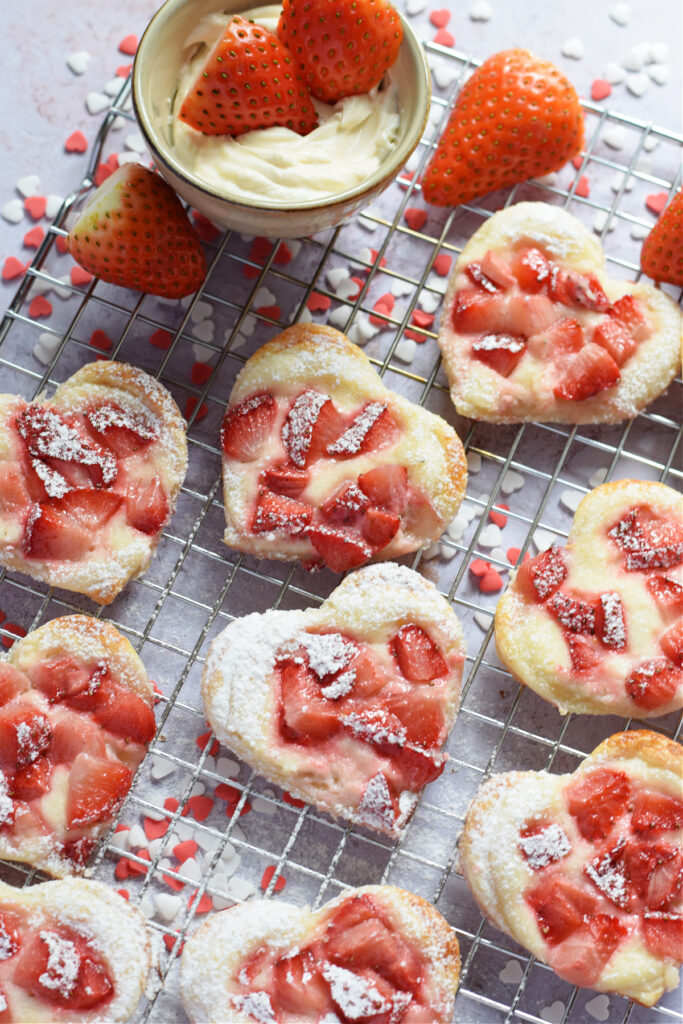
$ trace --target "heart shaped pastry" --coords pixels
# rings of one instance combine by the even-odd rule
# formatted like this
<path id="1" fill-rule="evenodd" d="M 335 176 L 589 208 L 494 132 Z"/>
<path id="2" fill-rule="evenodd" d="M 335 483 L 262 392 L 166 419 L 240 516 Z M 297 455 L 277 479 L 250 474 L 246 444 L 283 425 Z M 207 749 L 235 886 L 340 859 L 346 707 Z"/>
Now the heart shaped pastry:
<path id="1" fill-rule="evenodd" d="M 396 837 L 416 806 L 421 787 L 441 774 L 445 760 L 441 749 L 456 716 L 464 657 L 461 627 L 450 605 L 433 585 L 411 570 L 389 563 L 365 568 L 345 579 L 318 609 L 255 613 L 232 622 L 212 644 L 201 680 L 206 717 L 219 740 L 277 785 L 339 818 L 349 819 Z"/>
<path id="2" fill-rule="evenodd" d="M 683 707 L 683 577 L 683 528 L 681 496 L 661 483 L 624 480 L 603 485 L 590 492 L 577 508 L 566 548 L 550 548 L 521 565 L 496 607 L 495 637 L 498 656 L 514 676 L 564 711 L 652 718 Z"/>
<path id="3" fill-rule="evenodd" d="M 660 735 L 646 730 L 616 734 L 602 743 L 572 774 L 556 776 L 543 772 L 508 772 L 485 782 L 469 807 L 459 847 L 463 874 L 486 917 L 572 984 L 627 996 L 649 1006 L 677 985 L 683 946 L 683 918 L 681 911 L 683 802 L 680 798 L 683 781 L 681 746 Z"/>
<path id="4" fill-rule="evenodd" d="M 597 238 L 577 219 L 564 210 L 542 203 L 521 203 L 493 214 L 472 236 L 455 264 L 445 297 L 439 339 L 454 404 L 461 415 L 492 422 L 550 421 L 572 423 L 616 422 L 632 417 L 656 398 L 670 384 L 680 363 L 681 311 L 667 295 L 648 284 L 608 279 L 603 251 Z"/>
<path id="5" fill-rule="evenodd" d="M 444 420 L 386 389 L 365 355 L 341 333 L 325 326 L 299 325 L 289 328 L 258 350 L 247 362 L 236 381 L 223 422 L 222 441 L 226 522 L 225 542 L 234 548 L 267 557 L 301 560 L 309 566 L 324 564 L 340 573 L 374 559 L 389 559 L 410 552 L 437 538 L 453 518 L 465 492 L 466 466 L 462 444 L 454 431 Z"/>
<path id="6" fill-rule="evenodd" d="M 0 1019 L 4 1022 L 45 1022 L 49 1024 L 89 1022 L 121 1022 L 129 1020 L 135 1012 L 152 966 L 151 942 L 144 918 L 138 910 L 102 883 L 79 878 L 41 883 L 21 890 L 0 882 Z"/>
<path id="7" fill-rule="evenodd" d="M 75 614 L 53 620 L 14 643 L 6 659 L 0 661 L 0 858 L 28 863 L 58 877 L 82 870 L 100 835 L 107 831 L 131 784 L 136 769 L 156 731 L 152 685 L 140 660 L 127 640 L 107 622 Z"/>
<path id="8" fill-rule="evenodd" d="M 185 473 L 188 456 L 183 419 L 169 392 L 153 378 L 132 366 L 108 361 L 89 362 L 58 387 L 53 397 L 28 403 L 17 395 L 0 395 L 0 563 L 51 585 L 85 594 L 103 605 L 111 602 L 130 579 L 144 572 L 172 513 Z"/>
<path id="9" fill-rule="evenodd" d="M 283 1024 L 370 1022 L 381 1024 L 448 1024 L 451 1020 L 460 964 L 456 934 L 430 903 L 404 890 L 390 886 L 366 886 L 341 895 L 316 911 L 285 903 L 264 901 L 239 905 L 208 918 L 185 944 L 180 966 L 180 988 L 183 1002 L 191 1021 L 232 1021 Z"/>

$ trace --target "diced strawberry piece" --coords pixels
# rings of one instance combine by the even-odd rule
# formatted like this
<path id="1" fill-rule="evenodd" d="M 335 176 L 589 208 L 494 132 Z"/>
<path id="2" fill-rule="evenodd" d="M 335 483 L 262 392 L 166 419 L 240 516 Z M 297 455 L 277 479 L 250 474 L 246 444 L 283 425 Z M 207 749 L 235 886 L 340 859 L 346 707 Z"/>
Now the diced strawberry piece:
<path id="1" fill-rule="evenodd" d="M 12 910 L 0 909 L 0 956 L 3 962 L 14 956 L 20 950 L 20 931 L 22 923 L 22 919 L 20 915 Z"/>
<path id="2" fill-rule="evenodd" d="M 355 675 L 355 681 L 353 685 L 353 697 L 358 698 L 364 698 L 374 696 L 383 688 L 386 682 L 386 677 L 369 651 L 363 647 L 359 647 L 353 658 L 343 671 L 353 671 Z"/>
<path id="3" fill-rule="evenodd" d="M 556 973 L 573 984 L 585 986 L 594 984 L 601 975 L 605 965 L 629 931 L 616 917 L 605 914 L 594 914 L 588 918 L 580 928 L 574 931 L 562 945 L 553 952 L 552 965 Z"/>
<path id="4" fill-rule="evenodd" d="M 506 315 L 507 298 L 503 293 L 491 295 L 474 288 L 466 288 L 458 291 L 455 297 L 452 316 L 452 322 L 455 330 L 463 334 L 494 332 L 506 329 Z"/>
<path id="5" fill-rule="evenodd" d="M 430 782 L 439 777 L 443 771 L 447 760 L 446 756 L 435 751 L 427 751 L 415 746 L 408 744 L 394 752 L 391 759 L 393 768 L 400 778 L 400 788 L 417 792 Z"/>
<path id="6" fill-rule="evenodd" d="M 636 343 L 625 327 L 618 321 L 610 318 L 606 318 L 595 326 L 591 340 L 607 350 L 619 367 L 627 361 L 636 349 Z"/>
<path id="7" fill-rule="evenodd" d="M 15 968 L 13 982 L 43 1002 L 74 1012 L 86 1011 L 102 1004 L 113 996 L 114 988 L 105 966 L 99 955 L 87 942 L 84 937 L 65 927 L 44 928 L 32 933 Z"/>
<path id="8" fill-rule="evenodd" d="M 101 529 L 118 510 L 123 502 L 123 498 L 118 494 L 112 491 L 91 488 L 89 489 L 78 489 L 67 492 L 62 498 L 52 502 L 53 509 L 58 513 L 73 517 L 82 529 L 96 531 Z"/>
<path id="9" fill-rule="evenodd" d="M 624 813 L 631 793 L 630 782 L 627 775 L 623 772 L 608 768 L 598 768 L 585 774 L 570 784 L 566 791 L 566 796 L 568 811 L 576 820 L 578 828 L 584 838 L 593 841 L 606 838 L 616 819 Z"/>
<path id="10" fill-rule="evenodd" d="M 627 910 L 631 908 L 636 893 L 636 889 L 628 873 L 624 855 L 625 851 L 625 841 L 621 839 L 613 846 L 602 850 L 584 866 L 584 875 L 591 881 L 607 900 L 616 906 Z"/>
<path id="11" fill-rule="evenodd" d="M 322 526 L 308 527 L 306 533 L 313 546 L 329 568 L 337 572 L 342 572 L 358 567 L 370 559 L 373 551 L 357 532 L 348 530 Z"/>
<path id="12" fill-rule="evenodd" d="M 397 661 L 401 673 L 412 682 L 429 682 L 447 673 L 447 666 L 435 642 L 423 628 L 415 624 L 407 624 L 401 627 L 389 643 L 390 649 Z"/>
<path id="13" fill-rule="evenodd" d="M 506 262 L 492 250 L 488 250 L 485 254 L 481 262 L 481 271 L 486 278 L 500 289 L 507 290 L 513 287 L 516 283 L 516 279 L 510 268 Z"/>
<path id="14" fill-rule="evenodd" d="M 507 377 L 512 373 L 524 354 L 526 347 L 526 338 L 507 334 L 485 334 L 473 342 L 471 351 L 473 358 L 484 363 L 502 376 Z"/>
<path id="15" fill-rule="evenodd" d="M 536 821 L 524 826 L 519 833 L 518 847 L 530 868 L 534 871 L 541 870 L 567 856 L 571 850 L 571 844 L 564 830 L 554 822 L 542 822 Z"/>
<path id="16" fill-rule="evenodd" d="M 671 906 L 678 897 L 683 881 L 683 856 L 680 850 L 663 843 L 654 843 L 650 841 L 628 840 L 623 851 L 623 861 L 628 879 L 646 907 L 650 909 L 665 909 Z"/>
<path id="17" fill-rule="evenodd" d="M 636 343 L 645 339 L 650 332 L 649 325 L 641 304 L 633 295 L 628 294 L 623 296 L 611 305 L 607 311 L 608 315 L 615 319 L 625 327 Z"/>
<path id="18" fill-rule="evenodd" d="M 256 394 L 227 410 L 222 421 L 221 438 L 222 451 L 226 457 L 244 461 L 253 461 L 258 455 L 263 445 L 271 434 L 277 414 L 277 404 L 272 394 Z"/>
<path id="19" fill-rule="evenodd" d="M 498 285 L 486 275 L 480 262 L 474 262 L 465 267 L 465 273 L 472 283 L 480 290 L 487 293 L 494 293 L 500 290 Z"/>
<path id="20" fill-rule="evenodd" d="M 284 447 L 293 463 L 301 469 L 325 454 L 327 448 L 341 433 L 344 423 L 344 418 L 337 410 L 329 396 L 312 389 L 307 389 L 296 398 L 288 412 L 283 425 L 281 434 Z"/>
<path id="21" fill-rule="evenodd" d="M 66 696 L 82 692 L 88 685 L 91 674 L 91 670 L 78 663 L 71 655 L 64 655 L 58 658 L 31 665 L 28 671 L 33 686 L 44 694 L 51 703 L 61 701 Z"/>
<path id="22" fill-rule="evenodd" d="M 513 293 L 509 298 L 506 315 L 506 324 L 504 330 L 523 337 L 528 338 L 548 328 L 558 320 L 558 311 L 549 298 L 544 293 L 532 294 Z"/>
<path id="23" fill-rule="evenodd" d="M 371 706 L 354 709 L 351 713 L 342 715 L 340 720 L 343 727 L 349 731 L 353 736 L 364 742 L 370 743 L 386 756 L 393 757 L 399 747 L 405 743 L 405 730 L 397 716 L 388 711 L 385 707 L 375 707 Z"/>
<path id="24" fill-rule="evenodd" d="M 40 505 L 34 505 L 27 520 L 23 541 L 23 553 L 25 557 L 46 560 L 74 561 L 82 558 L 91 547 L 92 537 L 74 517 L 56 512 L 47 502 Z"/>
<path id="25" fill-rule="evenodd" d="M 405 730 L 406 741 L 429 749 L 439 745 L 444 729 L 444 716 L 439 699 L 434 697 L 426 688 L 418 691 L 398 692 L 388 695 L 382 702 L 389 712 L 396 716 Z"/>
<path id="26" fill-rule="evenodd" d="M 398 439 L 399 429 L 394 419 L 384 403 L 374 401 L 366 404 L 346 429 L 327 449 L 328 454 L 341 458 L 350 457 L 379 449 L 394 443 Z"/>
<path id="27" fill-rule="evenodd" d="M 362 532 L 364 537 L 374 549 L 380 550 L 386 546 L 399 530 L 401 520 L 398 514 L 374 507 L 370 507 L 365 513 L 362 523 Z"/>
<path id="28" fill-rule="evenodd" d="M 109 674 L 105 664 L 98 664 L 91 673 L 86 685 L 79 689 L 71 690 L 63 697 L 64 703 L 74 710 L 93 712 L 113 699 L 118 687 Z"/>
<path id="29" fill-rule="evenodd" d="M 600 283 L 595 275 L 581 276 L 570 273 L 568 284 L 569 293 L 573 305 L 599 312 L 606 312 L 610 306 L 609 301 Z"/>
<path id="30" fill-rule="evenodd" d="M 562 550 L 553 546 L 525 562 L 518 568 L 515 580 L 515 588 L 528 600 L 542 603 L 554 594 L 567 576 L 567 569 Z"/>
<path id="31" fill-rule="evenodd" d="M 552 390 L 558 400 L 574 401 L 585 400 L 615 385 L 621 377 L 619 367 L 610 354 L 601 346 L 592 342 L 587 344 L 570 359 L 563 381 Z"/>
<path id="32" fill-rule="evenodd" d="M 0 514 L 7 513 L 15 514 L 17 511 L 25 509 L 30 503 L 30 498 L 22 470 L 18 463 L 4 462 L 0 464 Z"/>
<path id="33" fill-rule="evenodd" d="M 661 638 L 660 645 L 663 652 L 673 663 L 679 667 L 683 667 L 683 622 L 679 621 L 671 627 Z"/>
<path id="34" fill-rule="evenodd" d="M 132 774 L 129 768 L 121 763 L 107 758 L 95 757 L 85 753 L 79 753 L 75 760 L 69 776 L 66 807 L 68 828 L 103 821 L 115 814 L 128 791 L 132 780 Z"/>
<path id="35" fill-rule="evenodd" d="M 623 606 L 619 595 L 614 592 L 605 592 L 600 595 L 595 608 L 595 634 L 603 645 L 613 650 L 624 650 L 626 646 L 627 634 Z"/>
<path id="36" fill-rule="evenodd" d="M 72 839 L 62 843 L 60 852 L 62 857 L 71 861 L 76 868 L 81 869 L 85 866 L 96 846 L 96 840 L 86 836 L 82 836 L 77 839 Z"/>
<path id="37" fill-rule="evenodd" d="M 345 900 L 340 905 L 333 913 L 328 922 L 327 929 L 328 935 L 332 936 L 341 932 L 346 932 L 357 924 L 369 919 L 375 918 L 386 924 L 387 920 L 382 908 L 370 895 L 364 893 L 360 895 L 354 895 Z"/>
<path id="38" fill-rule="evenodd" d="M 683 586 L 678 582 L 663 575 L 653 575 L 646 580 L 646 585 L 650 593 L 661 609 L 673 613 L 683 613 Z"/>
<path id="39" fill-rule="evenodd" d="M 148 745 L 154 737 L 156 730 L 156 722 L 153 710 L 142 697 L 123 686 L 115 686 L 110 699 L 96 708 L 94 715 L 95 719 L 103 728 L 129 743 Z"/>
<path id="40" fill-rule="evenodd" d="M 626 567 L 628 571 L 672 568 L 683 560 L 683 528 L 680 524 L 663 519 L 646 506 L 639 506 L 632 509 L 608 531 L 608 535 L 626 555 Z"/>
<path id="41" fill-rule="evenodd" d="M 559 622 L 566 631 L 575 634 L 584 634 L 593 635 L 595 631 L 596 602 L 590 599 L 586 600 L 572 596 L 565 591 L 559 590 L 550 598 L 547 604 L 548 610 Z"/>
<path id="42" fill-rule="evenodd" d="M 329 987 L 319 972 L 319 964 L 309 951 L 304 951 L 281 958 L 273 966 L 273 999 L 275 1005 L 285 1011 L 316 1019 L 322 1016 L 329 1006 Z"/>
<path id="43" fill-rule="evenodd" d="M 84 715 L 64 711 L 53 725 L 53 734 L 50 755 L 54 763 L 72 763 L 80 753 L 86 753 L 94 757 L 101 758 L 106 757 L 106 746 L 101 729 L 97 724 Z"/>
<path id="44" fill-rule="evenodd" d="M 544 878 L 525 894 L 525 899 L 535 913 L 539 930 L 548 944 L 552 947 L 557 946 L 583 925 L 585 915 L 593 913 L 597 904 L 593 896 L 566 878 L 557 875 Z"/>
<path id="45" fill-rule="evenodd" d="M 265 472 L 265 481 L 269 491 L 292 498 L 298 498 L 309 482 L 309 475 L 307 469 L 301 469 L 291 466 L 284 465 L 270 469 Z"/>
<path id="46" fill-rule="evenodd" d="M 683 671 L 674 665 L 667 658 L 655 658 L 644 663 L 631 673 L 626 682 L 626 691 L 637 706 L 646 710 L 652 710 L 662 707 L 670 702 L 674 697 L 679 687 L 683 686 Z"/>
<path id="47" fill-rule="evenodd" d="M 155 476 L 152 480 L 142 483 L 134 483 L 129 486 L 125 499 L 128 522 L 135 529 L 148 535 L 154 535 L 160 532 L 169 517 L 169 502 L 164 488 L 159 478 Z"/>
<path id="48" fill-rule="evenodd" d="M 554 263 L 549 263 L 549 277 L 547 285 L 547 289 L 548 295 L 553 302 L 561 303 L 565 305 L 573 305 L 573 288 L 570 274 Z"/>
<path id="49" fill-rule="evenodd" d="M 88 422 L 100 439 L 102 439 L 118 458 L 124 458 L 138 451 L 156 438 L 157 432 L 151 421 L 142 415 L 124 409 L 112 402 L 106 402 L 89 411 L 86 415 Z"/>
<path id="50" fill-rule="evenodd" d="M 30 705 L 14 702 L 0 709 L 0 762 L 14 769 L 21 769 L 33 763 L 49 750 L 52 732 L 49 720 L 44 714 Z"/>
<path id="51" fill-rule="evenodd" d="M 50 780 L 52 772 L 52 763 L 49 757 L 43 756 L 15 773 L 11 786 L 11 795 L 16 800 L 29 801 L 42 797 L 50 788 Z"/>
<path id="52" fill-rule="evenodd" d="M 408 485 L 407 471 L 405 467 L 397 464 L 389 464 L 375 467 L 358 477 L 358 484 L 363 493 L 367 495 L 373 506 L 383 508 L 400 515 L 404 512 L 408 499 L 407 489 Z"/>
<path id="53" fill-rule="evenodd" d="M 288 659 L 278 664 L 281 703 L 280 714 L 281 728 L 286 738 L 299 742 L 304 742 L 309 739 L 322 740 L 332 735 L 340 728 L 340 724 L 334 702 L 325 698 L 321 693 L 320 684 L 313 672 L 306 666 Z"/>
<path id="54" fill-rule="evenodd" d="M 421 959 L 410 947 L 406 941 L 376 918 L 369 918 L 344 929 L 336 931 L 323 946 L 327 958 L 357 972 L 369 969 L 377 973 L 397 989 L 415 993 L 419 990 L 423 971 Z"/>
<path id="55" fill-rule="evenodd" d="M 645 943 L 648 949 L 657 956 L 666 959 L 670 959 L 677 963 L 683 962 L 683 916 L 679 913 L 660 911 L 646 911 L 643 916 L 642 924 Z"/>
<path id="56" fill-rule="evenodd" d="M 578 352 L 584 345 L 584 332 L 581 325 L 576 319 L 569 317 L 564 317 L 551 324 L 529 339 L 529 352 L 539 359 L 551 359 L 560 364 L 572 353 Z"/>
<path id="57" fill-rule="evenodd" d="M 252 522 L 252 529 L 254 533 L 267 533 L 275 531 L 293 535 L 299 533 L 312 522 L 313 514 L 313 508 L 309 505 L 284 496 L 265 491 L 260 494 L 256 505 Z"/>
<path id="58" fill-rule="evenodd" d="M 550 273 L 549 263 L 544 253 L 539 248 L 531 247 L 515 253 L 512 263 L 512 270 L 522 290 L 527 292 L 536 293 L 542 290 L 548 284 Z"/>
<path id="59" fill-rule="evenodd" d="M 29 681 L 26 675 L 18 669 L 6 662 L 0 661 L 0 706 L 5 705 L 23 692 L 29 688 Z"/>
<path id="60" fill-rule="evenodd" d="M 341 525 L 352 525 L 369 505 L 369 499 L 355 483 L 341 485 L 340 489 L 320 506 L 321 513 L 331 522 Z"/>
<path id="61" fill-rule="evenodd" d="M 569 649 L 572 672 L 578 674 L 587 673 L 598 667 L 601 663 L 601 656 L 594 642 L 584 635 L 567 633 L 565 635 Z"/>
<path id="62" fill-rule="evenodd" d="M 683 801 L 658 792 L 647 790 L 640 790 L 635 797 L 632 815 L 632 824 L 635 831 L 648 832 L 654 830 L 674 830 L 683 828 Z"/>
<path id="63" fill-rule="evenodd" d="M 61 496 L 52 489 L 50 470 L 54 471 L 75 488 L 93 486 L 100 487 L 112 484 L 116 478 L 118 469 L 117 461 L 113 453 L 83 434 L 84 421 L 75 416 L 65 416 L 44 406 L 29 405 L 17 417 L 15 422 L 18 433 L 24 439 L 27 452 L 51 497 Z"/>

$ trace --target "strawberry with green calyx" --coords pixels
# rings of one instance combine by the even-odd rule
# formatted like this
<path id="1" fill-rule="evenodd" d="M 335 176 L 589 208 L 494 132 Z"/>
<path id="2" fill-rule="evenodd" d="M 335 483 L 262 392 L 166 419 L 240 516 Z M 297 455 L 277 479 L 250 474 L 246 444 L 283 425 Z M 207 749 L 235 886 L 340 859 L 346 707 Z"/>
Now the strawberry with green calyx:
<path id="1" fill-rule="evenodd" d="M 195 291 L 201 286 L 206 274 L 206 258 L 198 237 L 173 189 L 157 174 L 138 164 L 128 163 L 115 170 L 94 193 L 67 236 L 68 251 L 81 267 L 105 281 L 134 290 L 172 298 L 179 298 Z"/>
<path id="2" fill-rule="evenodd" d="M 514 49 L 493 54 L 475 71 L 462 88 L 442 136 L 422 178 L 423 195 L 428 202 L 440 206 L 456 206 L 496 190 L 557 170 L 580 151 L 584 140 L 584 119 L 578 96 L 573 86 L 557 67 L 527 51 Z"/>
<path id="3" fill-rule="evenodd" d="M 397 58 L 402 40 L 403 30 L 399 15 L 387 0 L 283 0 L 277 35 L 291 51 L 306 84 L 315 98 L 328 103 L 334 103 L 347 96 L 368 92 L 378 84 Z"/>
<path id="4" fill-rule="evenodd" d="M 178 115 L 181 121 L 206 135 L 239 135 L 252 130 L 276 125 L 286 127 L 301 135 L 307 135 L 317 124 L 317 115 L 308 90 L 296 68 L 292 54 L 274 33 L 239 16 L 235 16 L 231 20 L 184 99 Z"/>
<path id="5" fill-rule="evenodd" d="M 667 282 L 683 288 L 683 189 L 677 193 L 663 212 L 642 245 L 640 262 L 642 271 L 655 281 Z"/>

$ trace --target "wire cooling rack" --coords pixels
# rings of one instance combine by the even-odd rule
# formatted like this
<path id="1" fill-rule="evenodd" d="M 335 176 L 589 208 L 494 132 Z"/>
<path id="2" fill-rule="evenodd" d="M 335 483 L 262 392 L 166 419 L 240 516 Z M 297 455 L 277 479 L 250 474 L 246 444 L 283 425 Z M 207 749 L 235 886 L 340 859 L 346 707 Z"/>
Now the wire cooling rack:
<path id="1" fill-rule="evenodd" d="M 210 268 L 204 289 L 190 300 L 172 304 L 93 281 L 85 287 L 70 283 L 58 245 L 73 209 L 90 190 L 97 166 L 116 145 L 117 129 L 132 120 L 128 82 L 104 118 L 85 181 L 65 202 L 25 275 L 0 327 L 3 388 L 30 397 L 62 381 L 95 354 L 89 342 L 96 327 L 112 340 L 109 356 L 141 366 L 168 386 L 189 420 L 189 470 L 176 510 L 148 572 L 105 609 L 12 572 L 0 573 L 0 608 L 26 630 L 70 611 L 104 615 L 132 641 L 159 687 L 158 733 L 118 819 L 133 829 L 111 834 L 98 850 L 92 874 L 129 892 L 160 937 L 160 982 L 139 1007 L 141 1021 L 186 1021 L 177 993 L 178 958 L 184 939 L 205 913 L 250 898 L 283 898 L 316 905 L 352 885 L 385 882 L 404 886 L 431 900 L 457 930 L 464 960 L 454 1019 L 460 1023 L 680 1022 L 680 989 L 647 1010 L 620 998 L 575 989 L 482 919 L 458 869 L 457 841 L 468 802 L 488 775 L 513 768 L 570 771 L 603 737 L 633 724 L 617 718 L 562 716 L 533 693 L 518 686 L 500 666 L 491 642 L 494 596 L 481 594 L 468 568 L 473 558 L 483 558 L 504 575 L 519 550 L 565 540 L 577 501 L 603 477 L 653 479 L 681 488 L 681 380 L 634 421 L 619 426 L 577 427 L 531 424 L 503 427 L 458 420 L 451 406 L 433 329 L 415 322 L 414 310 L 438 311 L 447 267 L 479 224 L 503 203 L 499 194 L 449 212 L 424 206 L 417 181 L 463 80 L 478 62 L 450 49 L 426 43 L 430 63 L 451 68 L 451 86 L 435 91 L 428 128 L 406 171 L 368 210 L 337 230 L 280 247 L 226 232 L 207 240 Z M 461 710 L 446 747 L 451 758 L 442 777 L 428 787 L 411 822 L 398 843 L 334 822 L 269 785 L 215 743 L 203 719 L 198 684 L 209 641 L 235 617 L 249 611 L 312 606 L 330 593 L 339 578 L 231 552 L 223 544 L 218 432 L 231 385 L 246 358 L 278 330 L 300 318 L 327 319 L 361 342 L 389 386 L 454 422 L 467 448 L 471 479 L 462 515 L 440 544 L 407 560 L 448 595 L 464 625 L 468 649 Z M 639 240 L 653 223 L 644 201 L 653 192 L 673 193 L 680 185 L 683 136 L 585 102 L 587 142 L 580 162 L 549 178 L 520 185 L 504 195 L 505 205 L 529 198 L 568 208 L 601 235 L 613 276 L 637 280 Z M 4 866 L 3 877 L 19 886 L 41 879 L 25 867 Z M 646 724 L 678 739 L 682 717 L 671 715 Z M 197 854 L 182 863 L 171 855 L 175 844 L 190 837 L 198 844 Z M 50 289 L 55 295 L 53 314 L 44 322 L 33 300 Z M 508 525 L 492 541 L 490 513 L 503 503 Z M 391 292 L 396 301 L 391 312 L 372 313 L 378 297 Z M 339 298 L 345 267 L 356 285 Z M 428 210 L 420 230 L 411 215 L 413 209 Z M 1 637 L 11 642 L 14 626 L 3 622 Z"/>

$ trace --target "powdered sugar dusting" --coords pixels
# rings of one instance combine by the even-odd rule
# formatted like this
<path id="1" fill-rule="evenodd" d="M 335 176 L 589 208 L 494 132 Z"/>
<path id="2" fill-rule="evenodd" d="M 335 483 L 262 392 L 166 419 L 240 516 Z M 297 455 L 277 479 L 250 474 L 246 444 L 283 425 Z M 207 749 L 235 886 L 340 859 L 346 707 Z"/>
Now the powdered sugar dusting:
<path id="1" fill-rule="evenodd" d="M 383 997 L 376 987 L 367 979 L 337 965 L 326 963 L 321 967 L 321 973 L 330 986 L 332 1000 L 349 1020 L 359 1020 L 390 1010 L 390 1005 Z"/>
<path id="2" fill-rule="evenodd" d="M 72 488 L 65 478 L 57 471 L 37 458 L 32 458 L 31 463 L 32 467 L 44 486 L 48 497 L 55 498 L 61 498 Z"/>
<path id="3" fill-rule="evenodd" d="M 358 453 L 369 431 L 387 407 L 386 403 L 376 401 L 368 403 L 342 435 L 327 448 L 328 453 L 334 455 L 350 455 Z"/>
<path id="4" fill-rule="evenodd" d="M 367 710 L 360 714 L 352 713 L 341 718 L 342 723 L 356 736 L 369 742 L 378 743 L 387 743 L 400 746 L 404 746 L 406 739 L 406 727 L 395 728 L 394 723 L 390 721 L 385 710 L 379 708 Z"/>
<path id="5" fill-rule="evenodd" d="M 520 835 L 519 844 L 532 870 L 539 870 L 566 856 L 571 851 L 571 844 L 564 830 L 556 822 L 526 835 Z"/>
<path id="6" fill-rule="evenodd" d="M 630 902 L 627 884 L 626 868 L 620 857 L 621 852 L 625 845 L 625 839 L 622 838 L 613 849 L 589 862 L 585 868 L 585 873 L 611 902 L 624 909 L 628 908 Z"/>
<path id="7" fill-rule="evenodd" d="M 244 995 L 237 995 L 232 997 L 232 1002 L 235 1008 L 247 1014 L 254 1020 L 262 1024 L 276 1024 L 277 1019 L 273 1010 L 269 994 L 264 991 L 258 991 Z"/>
<path id="8" fill-rule="evenodd" d="M 117 473 L 117 462 L 114 455 L 95 446 L 82 437 L 53 410 L 36 406 L 28 406 L 17 418 L 17 428 L 20 435 L 27 443 L 29 455 L 38 459 L 51 458 L 84 466 L 98 466 L 101 471 L 103 484 L 109 484 L 115 480 Z"/>
<path id="9" fill-rule="evenodd" d="M 367 824 L 372 827 L 389 828 L 393 825 L 395 816 L 388 784 L 383 772 L 379 772 L 368 781 L 357 809 L 356 817 L 359 822 Z"/>
<path id="10" fill-rule="evenodd" d="M 14 803 L 9 793 L 8 783 L 4 772 L 0 767 L 0 825 L 12 822 L 14 817 Z"/>
<path id="11" fill-rule="evenodd" d="M 356 647 L 338 633 L 327 633 L 323 634 L 304 632 L 298 638 L 308 654 L 310 668 L 319 678 L 336 673 L 347 667 L 356 653 Z"/>
<path id="12" fill-rule="evenodd" d="M 326 699 L 335 700 L 350 693 L 356 681 L 356 674 L 354 670 L 350 670 L 342 673 L 330 684 L 321 688 L 321 692 Z"/>
<path id="13" fill-rule="evenodd" d="M 600 600 L 604 621 L 602 640 L 605 645 L 616 650 L 622 650 L 626 644 L 626 632 L 622 602 L 618 594 L 614 592 L 607 592 L 600 595 Z"/>
<path id="14" fill-rule="evenodd" d="M 473 343 L 473 351 L 487 351 L 504 350 L 515 354 L 521 351 L 525 348 L 525 343 L 524 339 L 512 335 L 502 334 L 487 334 Z"/>
<path id="15" fill-rule="evenodd" d="M 159 435 L 155 424 L 147 410 L 140 409 L 136 410 L 122 408 L 112 403 L 104 403 L 99 406 L 88 411 L 87 418 L 97 432 L 104 433 L 113 427 L 130 429 L 145 441 L 151 441 Z"/>
<path id="16" fill-rule="evenodd" d="M 74 943 L 53 932 L 42 930 L 39 934 L 41 940 L 47 944 L 49 952 L 46 970 L 39 977 L 39 982 L 46 989 L 57 991 L 63 998 L 68 999 L 72 994 L 75 988 L 80 968 L 80 957 Z"/>
<path id="17" fill-rule="evenodd" d="M 282 428 L 282 441 L 291 459 L 301 469 L 305 464 L 311 441 L 314 428 L 323 405 L 329 400 L 328 396 L 312 389 L 308 389 L 296 398 L 287 416 Z"/>

